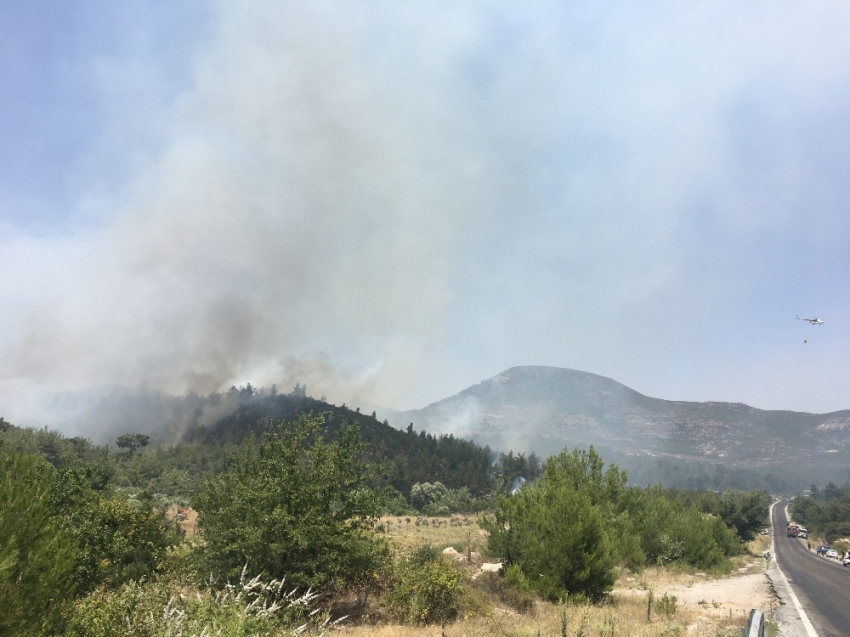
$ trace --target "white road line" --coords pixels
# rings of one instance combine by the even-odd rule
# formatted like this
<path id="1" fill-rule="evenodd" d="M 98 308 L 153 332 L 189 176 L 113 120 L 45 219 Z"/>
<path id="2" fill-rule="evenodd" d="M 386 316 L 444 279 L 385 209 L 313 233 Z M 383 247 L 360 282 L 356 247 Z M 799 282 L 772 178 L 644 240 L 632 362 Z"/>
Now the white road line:
<path id="1" fill-rule="evenodd" d="M 795 607 L 807 633 L 808 637 L 818 637 L 818 636 L 806 613 L 802 607 L 799 600 L 781 569 L 776 558 L 776 553 L 774 547 L 774 559 L 776 563 L 776 569 L 787 587 Z M 778 533 L 776 525 L 773 525 L 774 539 L 774 543 L 776 543 L 776 534 Z M 771 522 L 772 520 L 772 510 L 776 503 L 771 506 Z M 787 505 L 786 507 L 786 517 L 787 515 Z"/>
<path id="2" fill-rule="evenodd" d="M 779 567 L 778 562 L 777 561 L 776 566 L 777 571 L 785 583 L 787 587 L 793 602 L 803 624 L 809 637 L 818 637 L 818 635 L 801 605 L 798 598 L 791 587 L 785 575 Z"/>

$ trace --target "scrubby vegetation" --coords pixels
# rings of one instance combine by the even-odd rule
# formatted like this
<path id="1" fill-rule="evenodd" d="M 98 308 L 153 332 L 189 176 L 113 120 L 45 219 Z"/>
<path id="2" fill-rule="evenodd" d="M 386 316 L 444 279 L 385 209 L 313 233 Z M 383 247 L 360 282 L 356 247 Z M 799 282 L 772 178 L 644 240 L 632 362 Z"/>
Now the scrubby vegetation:
<path id="1" fill-rule="evenodd" d="M 184 503 L 197 494 L 206 476 L 222 473 L 229 458 L 240 450 L 254 444 L 275 423 L 297 421 L 301 416 L 323 414 L 322 435 L 329 440 L 335 438 L 349 423 L 357 425 L 362 442 L 364 458 L 380 467 L 381 471 L 373 477 L 372 486 L 394 488 L 409 505 L 411 490 L 414 484 L 438 483 L 450 491 L 450 501 L 438 504 L 453 511 L 462 509 L 472 511 L 480 499 L 539 475 L 542 462 L 534 454 L 494 453 L 488 448 L 450 435 L 434 436 L 409 426 L 405 431 L 398 430 L 374 417 L 308 397 L 301 386 L 289 394 L 257 391 L 250 386 L 197 398 L 197 414 L 177 440 L 154 440 L 143 434 L 125 433 L 116 438 L 116 447 L 94 444 L 81 437 L 66 438 L 56 431 L 18 428 L 0 418 L 0 437 L 13 449 L 41 456 L 55 467 L 102 462 L 109 466 L 113 483 L 128 492 L 149 491 Z M 208 425 L 201 424 L 200 413 L 220 409 L 224 415 Z"/>
<path id="2" fill-rule="evenodd" d="M 765 512 L 770 507 L 771 499 L 767 492 L 761 490 L 745 492 L 731 490 L 721 494 L 717 492 L 701 490 L 685 490 L 672 488 L 667 490 L 668 497 L 686 506 L 695 508 L 704 514 L 708 514 L 721 518 L 728 527 L 736 531 L 743 541 L 751 541 L 767 523 Z"/>
<path id="3" fill-rule="evenodd" d="M 469 576 L 463 569 L 430 545 L 426 545 L 407 555 L 398 555 L 386 570 L 386 607 L 391 617 L 402 623 L 417 624 L 421 623 L 428 624 L 440 623 L 445 620 L 452 621 L 462 614 L 480 611 L 475 598 L 468 586 Z"/>
<path id="4" fill-rule="evenodd" d="M 320 420 L 303 416 L 291 427 L 274 426 L 264 436 L 256 449 L 248 447 L 235 457 L 231 465 L 221 474 L 208 477 L 193 503 L 199 514 L 198 524 L 205 542 L 198 552 L 206 570 L 231 579 L 248 563 L 252 571 L 288 581 L 298 587 L 324 587 L 332 583 L 348 583 L 360 578 L 369 578 L 380 566 L 385 550 L 384 543 L 371 531 L 381 510 L 380 494 L 368 484 L 376 467 L 362 460 L 363 445 L 354 427 L 343 429 L 336 440 L 324 442 Z"/>
<path id="5" fill-rule="evenodd" d="M 137 436 L 122 437 L 124 445 L 116 449 L 42 430 L 24 430 L 0 421 L 0 633 L 14 635 L 276 635 L 298 630 L 323 632 L 336 620 L 431 624 L 490 614 L 495 603 L 521 613 L 532 612 L 538 600 L 567 601 L 573 610 L 605 599 L 621 569 L 639 572 L 648 565 L 679 564 L 705 570 L 731 570 L 729 558 L 742 552 L 742 540 L 767 519 L 767 500 L 763 493 L 712 494 L 630 486 L 625 471 L 604 462 L 594 449 L 563 452 L 542 462 L 533 455 L 492 453 L 469 442 L 399 431 L 393 447 L 330 414 L 299 415 L 219 438 L 214 427 L 172 448 L 158 447 Z M 452 558 L 438 543 L 410 547 L 389 541 L 400 527 L 432 532 L 431 528 L 464 528 Z M 199 516 L 188 537 L 167 507 L 175 501 Z M 504 563 L 502 572 L 475 573 L 482 548 L 488 561 Z M 675 601 L 666 600 L 662 616 L 675 614 Z M 379 517 L 388 511 L 399 511 L 394 524 Z"/>
<path id="6" fill-rule="evenodd" d="M 227 583 L 218 589 L 208 588 L 201 590 L 196 587 L 176 584 L 172 579 L 162 578 L 146 583 L 129 583 L 117 588 L 100 588 L 95 593 L 77 599 L 70 608 L 65 633 L 68 637 L 123 637 L 127 636 L 170 637 L 177 635 L 224 635 L 235 637 L 276 634 L 287 628 L 304 629 L 312 627 L 321 632 L 332 622 L 327 613 L 317 614 L 318 593 L 284 587 L 284 582 L 276 580 L 266 581 L 257 576 L 248 580 L 243 573 L 235 583 Z"/>
<path id="7" fill-rule="evenodd" d="M 639 569 L 650 563 L 682 562 L 701 569 L 721 568 L 731 556 L 743 552 L 741 538 L 719 517 L 708 516 L 667 493 L 661 487 L 627 488 L 627 475 L 615 465 L 604 468 L 603 461 L 591 446 L 589 451 L 564 452 L 548 460 L 543 477 L 514 494 L 500 497 L 495 515 L 482 524 L 489 532 L 489 548 L 492 553 L 519 567 L 534 590 L 551 601 L 580 594 L 598 601 L 612 586 L 615 578 L 614 566 L 620 564 Z M 760 520 L 766 519 L 769 502 L 764 502 Z"/>

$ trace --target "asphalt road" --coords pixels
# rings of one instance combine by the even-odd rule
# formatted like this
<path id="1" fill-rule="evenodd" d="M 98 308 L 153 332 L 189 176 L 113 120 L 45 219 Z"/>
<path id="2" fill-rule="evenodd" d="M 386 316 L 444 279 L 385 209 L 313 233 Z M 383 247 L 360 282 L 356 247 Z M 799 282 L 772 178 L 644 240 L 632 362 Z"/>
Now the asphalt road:
<path id="1" fill-rule="evenodd" d="M 807 550 L 806 542 L 795 538 L 786 537 L 785 532 L 787 522 L 784 509 L 789 501 L 783 499 L 773 508 L 774 550 L 778 564 L 786 576 L 820 637 L 843 637 L 850 636 L 850 575 L 850 567 L 843 567 L 838 560 L 820 557 Z"/>

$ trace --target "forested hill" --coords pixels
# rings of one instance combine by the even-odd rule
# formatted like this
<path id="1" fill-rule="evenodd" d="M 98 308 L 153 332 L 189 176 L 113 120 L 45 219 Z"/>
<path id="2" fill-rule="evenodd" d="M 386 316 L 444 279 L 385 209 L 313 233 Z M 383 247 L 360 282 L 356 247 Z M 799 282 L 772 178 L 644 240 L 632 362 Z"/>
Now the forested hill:
<path id="1" fill-rule="evenodd" d="M 153 404 L 152 414 L 163 415 L 163 425 L 156 429 L 150 419 L 130 418 L 122 429 L 120 417 L 109 423 L 110 442 L 98 445 L 83 437 L 66 437 L 53 430 L 16 427 L 4 421 L 0 425 L 0 438 L 16 447 L 39 454 L 57 467 L 68 462 L 89 462 L 95 459 L 111 459 L 116 481 L 123 486 L 172 495 L 193 494 L 202 475 L 223 470 L 225 458 L 250 436 L 259 436 L 273 423 L 290 422 L 304 414 L 324 414 L 328 436 L 333 436 L 344 423 L 357 423 L 369 458 L 384 467 L 384 481 L 408 497 L 413 484 L 440 482 L 452 489 L 467 487 L 475 497 L 489 492 L 500 483 L 510 485 L 520 478 L 529 479 L 539 474 L 542 460 L 533 454 L 534 428 L 516 434 L 514 449 L 518 452 L 492 452 L 485 442 L 456 437 L 473 432 L 425 433 L 441 429 L 439 420 L 415 419 L 415 424 L 425 430 L 397 429 L 374 416 L 307 396 L 299 385 L 288 395 L 266 390 L 258 391 L 249 386 L 207 396 L 169 397 L 166 405 L 160 395 L 132 394 L 130 405 L 137 409 Z M 564 446 L 586 447 L 592 441 L 608 460 L 628 469 L 631 484 L 645 485 L 660 482 L 667 486 L 697 489 L 764 489 L 779 493 L 807 486 L 813 478 L 784 469 L 780 472 L 760 471 L 713 462 L 695 462 L 676 457 L 641 454 L 637 445 L 627 452 L 603 438 L 595 440 L 577 436 L 575 440 L 550 438 L 544 454 L 558 453 Z M 150 434 L 149 445 L 133 454 L 114 447 L 117 436 L 129 433 Z M 121 393 L 113 406 L 109 413 L 120 415 L 130 409 Z M 146 427 L 140 431 L 134 428 L 142 422 Z"/>
<path id="2" fill-rule="evenodd" d="M 448 435 L 431 435 L 424 431 L 398 430 L 370 415 L 309 397 L 299 386 L 291 393 L 257 392 L 250 387 L 196 399 L 197 408 L 179 433 L 163 429 L 150 437 L 140 434 L 145 446 L 117 448 L 112 444 L 97 445 L 82 437 L 67 438 L 57 431 L 19 427 L 0 419 L 0 442 L 13 448 L 40 455 L 57 467 L 69 464 L 100 462 L 108 466 L 119 486 L 175 496 L 188 496 L 196 491 L 203 475 L 222 471 L 228 458 L 241 446 L 261 436 L 272 424 L 291 423 L 303 415 L 324 415 L 327 436 L 332 439 L 344 425 L 356 425 L 365 444 L 367 459 L 380 465 L 384 471 L 383 484 L 393 487 L 408 497 L 413 484 L 440 482 L 451 489 L 468 488 L 473 496 L 484 496 L 500 484 L 509 485 L 519 478 L 531 479 L 539 475 L 541 464 L 534 455 L 496 453 L 471 441 Z"/>
<path id="3" fill-rule="evenodd" d="M 435 436 L 422 431 L 416 433 L 411 426 L 405 431 L 398 430 L 370 415 L 343 406 L 338 406 L 307 396 L 305 392 L 298 387 L 292 394 L 264 394 L 243 395 L 237 407 L 210 425 L 192 425 L 183 434 L 181 444 L 213 446 L 238 445 L 251 435 L 256 436 L 267 430 L 272 423 L 291 422 L 303 414 L 324 414 L 328 435 L 333 436 L 346 424 L 356 424 L 367 447 L 367 458 L 384 466 L 390 484 L 406 494 L 414 483 L 439 481 L 451 488 L 468 487 L 474 494 L 484 494 L 492 488 L 492 472 L 493 454 L 488 447 L 483 447 L 469 440 L 457 438 L 450 434 Z M 504 476 L 508 479 L 517 476 Z"/>

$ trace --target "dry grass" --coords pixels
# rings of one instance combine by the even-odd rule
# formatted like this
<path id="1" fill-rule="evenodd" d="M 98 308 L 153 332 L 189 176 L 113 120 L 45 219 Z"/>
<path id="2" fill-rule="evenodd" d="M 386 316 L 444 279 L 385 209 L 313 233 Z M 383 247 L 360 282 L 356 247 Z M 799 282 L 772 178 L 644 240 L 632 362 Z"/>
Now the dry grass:
<path id="1" fill-rule="evenodd" d="M 753 540 L 747 544 L 748 551 L 752 555 L 758 556 L 762 555 L 764 551 L 768 550 L 771 544 L 771 536 L 767 535 L 757 535 L 754 540 Z"/>
<path id="2" fill-rule="evenodd" d="M 471 637 L 498 636 L 513 637 L 608 636 L 655 637 L 665 635 L 689 635 L 710 637 L 738 635 L 746 620 L 746 612 L 719 604 L 678 603 L 675 614 L 661 617 L 653 610 L 651 621 L 647 622 L 647 598 L 650 587 L 658 600 L 667 591 L 673 593 L 684 588 L 700 596 L 699 588 L 721 580 L 733 582 L 735 576 L 763 569 L 762 561 L 748 556 L 743 556 L 733 561 L 734 571 L 731 577 L 720 574 L 700 573 L 684 568 L 648 568 L 638 574 L 622 571 L 608 602 L 600 605 L 558 605 L 538 600 L 530 612 L 522 614 L 500 604 L 495 597 L 491 597 L 492 609 L 486 616 L 471 617 L 446 626 L 445 637 Z M 463 554 L 469 541 L 472 551 L 483 551 L 486 545 L 486 536 L 471 515 L 452 525 L 448 518 L 427 518 L 428 524 L 416 526 L 414 516 L 389 516 L 381 519 L 386 535 L 395 546 L 406 550 L 427 544 L 438 547 L 453 546 Z M 441 634 L 440 626 L 403 626 L 382 623 L 375 625 L 341 626 L 336 630 L 358 637 L 435 637 Z M 761 555 L 764 536 L 760 536 L 748 547 L 753 554 Z M 740 580 L 744 587 L 749 586 L 750 579 Z M 377 606 L 373 617 L 382 616 Z"/>
<path id="3" fill-rule="evenodd" d="M 486 534 L 478 525 L 478 517 L 471 515 L 456 515 L 451 518 L 406 516 L 385 516 L 379 520 L 384 529 L 385 536 L 396 546 L 403 549 L 412 549 L 428 544 L 438 547 L 454 546 L 459 552 L 466 552 L 468 542 L 472 551 L 482 552 L 486 545 Z M 420 520 L 420 525 L 416 525 L 416 520 Z"/>
<path id="4" fill-rule="evenodd" d="M 674 616 L 660 618 L 653 613 L 652 622 L 647 622 L 645 598 L 614 596 L 609 603 L 601 605 L 561 605 L 539 602 L 532 613 L 521 615 L 496 608 L 490 615 L 466 619 L 447 626 L 445 632 L 446 637 L 481 637 L 490 636 L 519 637 L 600 636 L 655 637 L 684 634 L 699 636 L 738 635 L 746 619 L 742 617 L 702 617 L 698 609 L 679 609 Z M 412 626 L 382 625 L 374 626 L 340 627 L 338 631 L 355 636 L 370 637 L 435 637 L 441 634 L 440 626 Z"/>

